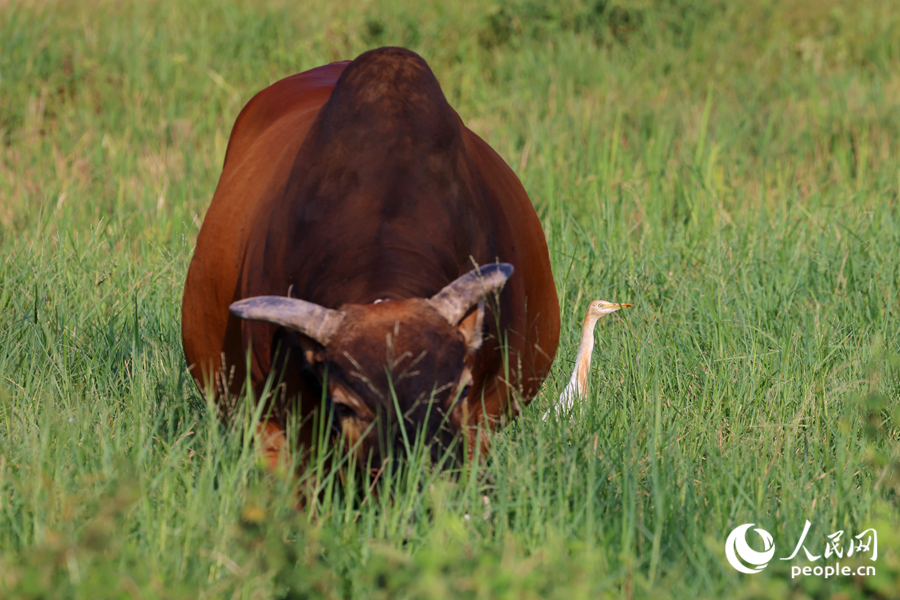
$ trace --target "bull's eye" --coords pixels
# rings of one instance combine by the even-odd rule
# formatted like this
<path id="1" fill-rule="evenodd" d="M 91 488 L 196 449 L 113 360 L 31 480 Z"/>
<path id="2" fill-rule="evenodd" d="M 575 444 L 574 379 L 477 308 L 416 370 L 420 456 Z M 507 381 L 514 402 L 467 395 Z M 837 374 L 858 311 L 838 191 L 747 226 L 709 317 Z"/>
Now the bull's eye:
<path id="1" fill-rule="evenodd" d="M 354 411 L 346 405 L 338 403 L 333 403 L 332 406 L 333 412 L 331 426 L 332 430 L 335 434 L 340 436 L 344 430 L 343 426 L 344 420 L 350 417 L 357 417 Z"/>
<path id="2" fill-rule="evenodd" d="M 334 403 L 334 413 L 337 418 L 342 419 L 349 417 L 355 417 L 356 413 L 349 407 L 343 404 L 339 403 Z"/>

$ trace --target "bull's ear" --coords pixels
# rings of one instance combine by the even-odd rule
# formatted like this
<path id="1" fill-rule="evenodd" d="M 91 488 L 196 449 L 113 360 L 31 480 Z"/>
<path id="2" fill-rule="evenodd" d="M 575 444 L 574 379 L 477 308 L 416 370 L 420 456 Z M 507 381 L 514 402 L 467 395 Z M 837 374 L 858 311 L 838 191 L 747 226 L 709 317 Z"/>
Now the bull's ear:
<path id="1" fill-rule="evenodd" d="M 344 318 L 344 312 L 326 308 L 308 301 L 280 296 L 258 296 L 234 302 L 230 306 L 230 312 L 240 319 L 262 321 L 287 327 L 311 338 L 325 347 L 339 327 Z"/>
<path id="2" fill-rule="evenodd" d="M 476 310 L 468 316 L 461 320 L 458 327 L 464 338 L 467 348 L 467 352 L 471 353 L 480 348 L 483 342 L 483 325 L 485 309 L 485 302 L 483 297 L 477 302 L 478 306 Z"/>
<path id="3" fill-rule="evenodd" d="M 494 263 L 479 267 L 460 277 L 448 285 L 427 301 L 452 325 L 457 326 L 470 308 L 487 294 L 496 290 L 503 286 L 514 270 L 513 266 L 508 263 Z"/>

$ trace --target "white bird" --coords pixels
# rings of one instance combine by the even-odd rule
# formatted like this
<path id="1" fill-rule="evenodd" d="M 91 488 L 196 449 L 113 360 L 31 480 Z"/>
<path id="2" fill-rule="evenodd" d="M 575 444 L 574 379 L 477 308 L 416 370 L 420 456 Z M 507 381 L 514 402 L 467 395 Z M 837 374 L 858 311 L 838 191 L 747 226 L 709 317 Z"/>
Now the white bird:
<path id="1" fill-rule="evenodd" d="M 546 420 L 551 411 L 558 410 L 564 415 L 570 412 L 576 400 L 585 397 L 587 393 L 587 386 L 594 343 L 594 327 L 599 318 L 623 308 L 630 308 L 633 304 L 625 304 L 613 303 L 602 300 L 593 300 L 589 306 L 582 327 L 582 336 L 579 345 L 574 369 L 569 382 L 554 405 L 543 415 L 542 419 Z"/>

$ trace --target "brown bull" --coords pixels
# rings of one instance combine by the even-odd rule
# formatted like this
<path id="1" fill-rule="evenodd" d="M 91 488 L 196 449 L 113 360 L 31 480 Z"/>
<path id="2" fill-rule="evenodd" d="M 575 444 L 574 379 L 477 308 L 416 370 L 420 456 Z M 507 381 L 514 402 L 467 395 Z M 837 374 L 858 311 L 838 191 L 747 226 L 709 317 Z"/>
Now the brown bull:
<path id="1" fill-rule="evenodd" d="M 298 442 L 309 448 L 324 393 L 335 429 L 363 455 L 379 459 L 387 448 L 424 432 L 434 455 L 459 432 L 464 432 L 470 450 L 487 445 L 473 436 L 477 428 L 493 429 L 532 399 L 550 368 L 558 343 L 559 308 L 545 239 L 537 216 L 519 180 L 499 156 L 464 124 L 447 102 L 433 73 L 420 57 L 406 49 L 386 48 L 365 53 L 354 61 L 329 64 L 282 80 L 258 93 L 241 112 L 232 131 L 219 184 L 202 226 L 187 278 L 183 302 L 183 344 L 190 371 L 201 388 L 221 399 L 240 394 L 247 377 L 258 399 L 271 373 L 280 382 L 266 425 L 269 458 L 280 449 L 290 414 L 300 412 Z"/>

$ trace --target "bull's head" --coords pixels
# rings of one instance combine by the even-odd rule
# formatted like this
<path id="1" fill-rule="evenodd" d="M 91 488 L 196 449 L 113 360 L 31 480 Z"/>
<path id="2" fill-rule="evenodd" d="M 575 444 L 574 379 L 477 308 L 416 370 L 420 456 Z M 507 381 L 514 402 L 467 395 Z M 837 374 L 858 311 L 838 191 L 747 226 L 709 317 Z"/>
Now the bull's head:
<path id="1" fill-rule="evenodd" d="M 390 451 L 399 451 L 407 443 L 422 440 L 429 444 L 432 459 L 437 460 L 452 442 L 460 423 L 453 416 L 454 407 L 467 396 L 473 378 L 469 366 L 473 352 L 481 346 L 485 296 L 501 288 L 514 269 L 511 264 L 502 263 L 482 266 L 460 277 L 430 298 L 413 298 L 364 304 L 346 304 L 334 310 L 304 300 L 277 296 L 261 296 L 234 302 L 230 308 L 232 313 L 242 319 L 263 321 L 282 326 L 296 333 L 307 360 L 325 386 L 334 417 L 334 427 L 363 460 L 373 459 L 377 465 Z M 477 305 L 477 311 L 465 317 Z"/>

